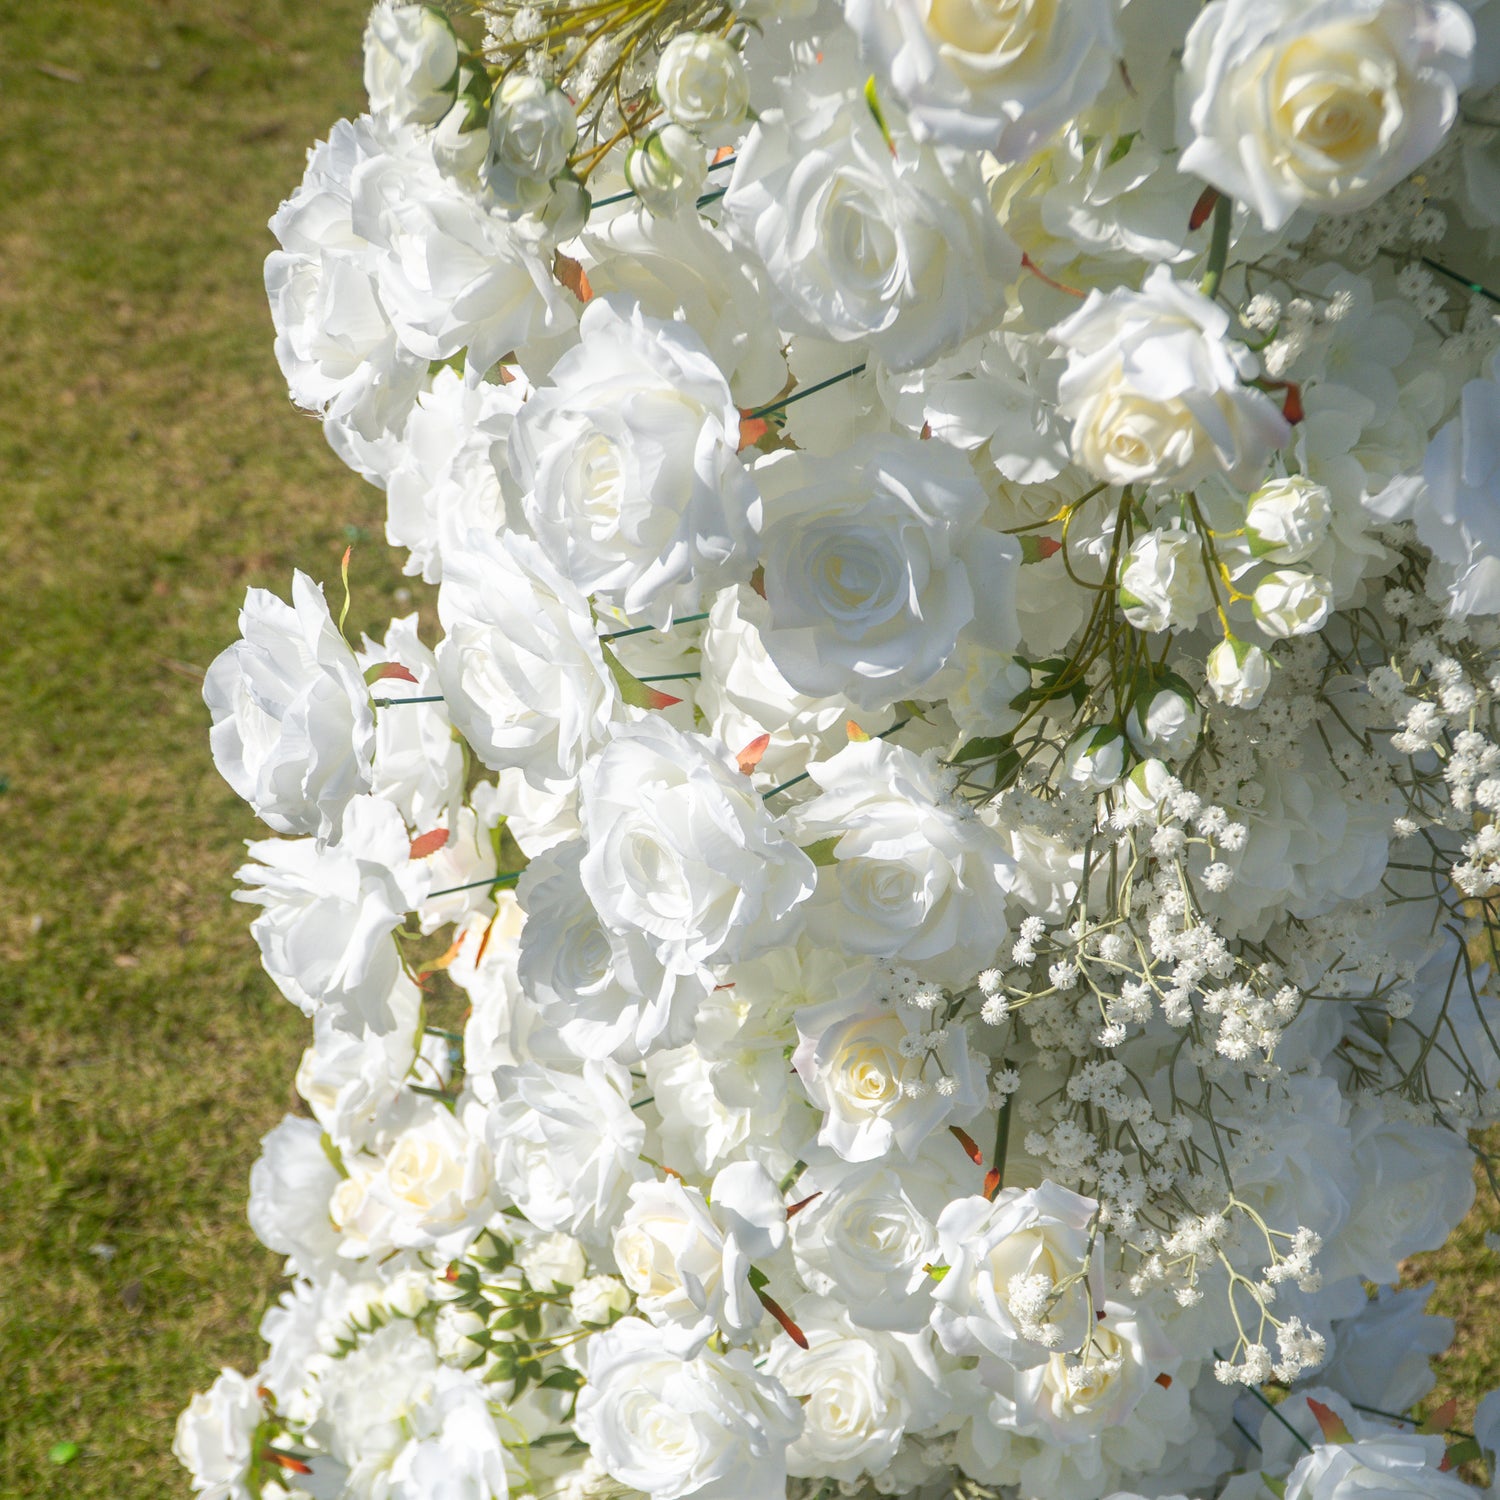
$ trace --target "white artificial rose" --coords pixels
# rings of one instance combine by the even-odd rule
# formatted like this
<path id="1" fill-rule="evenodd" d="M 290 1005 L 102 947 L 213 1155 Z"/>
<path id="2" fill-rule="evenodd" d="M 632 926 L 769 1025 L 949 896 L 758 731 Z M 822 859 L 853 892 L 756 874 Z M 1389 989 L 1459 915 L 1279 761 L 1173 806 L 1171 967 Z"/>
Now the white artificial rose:
<path id="1" fill-rule="evenodd" d="M 710 145 L 721 145 L 731 141 L 744 121 L 749 103 L 749 82 L 737 48 L 722 36 L 686 31 L 673 38 L 662 51 L 655 78 L 657 95 L 668 117 Z"/>
<path id="2" fill-rule="evenodd" d="M 914 369 L 1000 320 L 1005 291 L 1019 270 L 1019 253 L 986 207 L 976 162 L 970 155 L 904 140 L 895 155 L 859 93 L 863 79 L 850 67 L 848 90 L 816 95 L 807 88 L 788 92 L 785 108 L 765 110 L 740 148 L 724 204 L 734 235 L 765 264 L 784 330 L 851 345 L 851 366 L 864 358 L 856 349 L 866 345 L 893 369 Z"/>
<path id="3" fill-rule="evenodd" d="M 1328 617 L 1332 603 L 1330 582 L 1322 576 L 1296 569 L 1280 569 L 1264 575 L 1255 587 L 1252 597 L 1252 611 L 1256 624 L 1265 635 L 1275 639 L 1304 635 L 1320 630 Z"/>
<path id="4" fill-rule="evenodd" d="M 1245 522 L 1246 541 L 1253 555 L 1269 563 L 1282 564 L 1302 561 L 1318 549 L 1328 533 L 1332 518 L 1330 493 L 1325 487 L 1301 475 L 1270 480 L 1251 496 L 1246 509 Z"/>
<path id="5" fill-rule="evenodd" d="M 1052 1353 L 1080 1349 L 1091 1331 L 1094 1309 L 1103 1305 L 1102 1267 L 1097 1246 L 1090 1257 L 1091 1230 L 1099 1205 L 1048 1180 L 1035 1189 L 1002 1188 L 992 1202 L 978 1195 L 950 1202 L 937 1221 L 942 1261 L 948 1268 L 933 1293 L 932 1325 L 945 1350 L 958 1355 L 993 1355 L 1015 1370 L 1045 1365 Z"/>
<path id="6" fill-rule="evenodd" d="M 1255 208 L 1267 229 L 1279 230 L 1299 207 L 1345 213 L 1366 207 L 1437 150 L 1456 118 L 1458 95 L 1468 82 L 1475 38 L 1473 22 L 1453 0 L 1329 0 L 1310 6 L 1295 0 L 1217 0 L 1203 9 L 1185 42 L 1179 102 L 1180 167 Z"/>
<path id="7" fill-rule="evenodd" d="M 249 1477 L 252 1462 L 258 1457 L 254 1448 L 254 1435 L 265 1414 L 255 1383 L 233 1369 L 224 1368 L 208 1391 L 196 1394 L 177 1419 L 172 1454 L 190 1472 L 192 1489 L 204 1500 L 251 1500 Z"/>
<path id="8" fill-rule="evenodd" d="M 647 1493 L 653 1500 L 679 1500 L 696 1494 L 710 1500 L 762 1500 L 785 1491 L 786 1449 L 802 1430 L 802 1412 L 778 1382 L 758 1373 L 747 1350 L 718 1354 L 706 1350 L 686 1361 L 665 1348 L 665 1334 L 640 1319 L 627 1318 L 586 1341 L 587 1382 L 578 1395 L 575 1428 L 598 1462 L 620 1485 Z"/>
<path id="9" fill-rule="evenodd" d="M 203 697 L 213 719 L 209 742 L 220 774 L 269 826 L 281 833 L 337 837 L 349 798 L 370 789 L 376 728 L 369 693 L 355 655 L 332 621 L 321 587 L 299 571 L 294 574 L 291 606 L 266 590 L 250 588 L 239 617 L 241 639 L 219 654 L 204 675 Z"/>
<path id="10" fill-rule="evenodd" d="M 635 303 L 600 296 L 589 302 L 580 323 L 580 342 L 560 359 L 516 419 L 510 440 L 510 467 L 526 522 L 553 563 L 584 593 L 601 595 L 631 614 L 643 612 L 656 624 L 696 604 L 705 589 L 748 575 L 750 539 L 759 513 L 754 484 L 738 454 L 740 414 L 724 377 L 695 333 L 684 324 L 647 317 Z"/>
<path id="11" fill-rule="evenodd" d="M 583 1280 L 587 1269 L 587 1259 L 583 1246 L 573 1236 L 559 1232 L 552 1232 L 535 1236 L 516 1248 L 516 1263 L 533 1289 L 544 1292 L 560 1289 L 571 1289 Z"/>
<path id="12" fill-rule="evenodd" d="M 1286 442 L 1291 428 L 1269 397 L 1247 383 L 1260 373 L 1254 354 L 1229 335 L 1229 312 L 1194 289 L 1174 279 L 1167 266 L 1157 265 L 1139 290 L 1092 291 L 1082 308 L 1054 328 L 1053 337 L 1067 352 L 1067 364 L 1059 383 L 1059 412 L 1072 420 L 1071 447 L 1076 461 L 1098 478 L 1114 484 L 1167 483 L 1186 488 L 1216 472 L 1243 486 L 1259 477 L 1272 452 Z"/>
<path id="13" fill-rule="evenodd" d="M 339 1235 L 329 1215 L 329 1203 L 340 1183 L 340 1174 L 321 1144 L 322 1131 L 317 1122 L 289 1115 L 261 1139 L 261 1153 L 251 1170 L 248 1215 L 251 1229 L 265 1247 L 290 1258 L 304 1276 L 325 1271 L 339 1252 Z"/>
<path id="14" fill-rule="evenodd" d="M 981 526 L 985 495 L 966 460 L 945 447 L 908 438 L 887 438 L 837 458 L 819 459 L 781 452 L 756 467 L 765 505 L 760 549 L 769 619 L 761 634 L 768 654 L 789 685 L 810 696 L 841 694 L 861 708 L 878 709 L 919 692 L 953 658 L 960 635 L 1000 651 L 1017 646 L 1013 585 L 1021 560 L 1014 540 Z"/>
<path id="15" fill-rule="evenodd" d="M 583 885 L 607 928 L 641 938 L 670 974 L 698 974 L 708 963 L 740 960 L 791 940 L 801 920 L 795 909 L 813 892 L 814 866 L 785 836 L 747 776 L 732 768 L 727 750 L 705 736 L 683 733 L 654 715 L 636 724 L 618 728 L 608 746 L 584 771 L 581 794 L 581 822 L 587 847 L 579 868 Z"/>
<path id="16" fill-rule="evenodd" d="M 480 171 L 481 180 L 494 201 L 507 210 L 525 211 L 539 208 L 549 199 L 551 182 L 563 170 L 577 138 L 577 116 L 564 92 L 532 75 L 517 70 L 506 75 L 496 89 L 490 107 L 488 153 Z"/>
<path id="17" fill-rule="evenodd" d="M 1090 790 L 1102 790 L 1114 785 L 1123 774 L 1126 743 L 1124 736 L 1113 725 L 1081 729 L 1069 742 L 1064 752 L 1063 769 L 1066 779 Z"/>
<path id="18" fill-rule="evenodd" d="M 1179 680 L 1149 689 L 1137 697 L 1127 717 L 1126 731 L 1133 747 L 1139 754 L 1181 760 L 1196 746 L 1202 726 L 1202 714 L 1195 697 L 1187 686 Z"/>
<path id="19" fill-rule="evenodd" d="M 884 739 L 849 743 L 830 760 L 811 764 L 808 773 L 820 792 L 791 812 L 798 842 L 806 847 L 831 840 L 831 859 L 818 869 L 816 894 L 806 914 L 813 939 L 856 953 L 900 960 L 924 976 L 957 985 L 990 963 L 1007 933 L 1006 896 L 1013 883 L 1014 861 L 1005 840 L 976 816 L 970 805 L 956 797 L 936 762 Z"/>
<path id="20" fill-rule="evenodd" d="M 392 124 L 436 124 L 453 107 L 459 60 L 457 39 L 447 18 L 432 6 L 381 1 L 370 13 L 364 37 L 364 82 L 373 113 L 387 118 Z"/>
<path id="21" fill-rule="evenodd" d="M 1429 1315 L 1424 1311 L 1435 1289 L 1434 1283 L 1400 1289 L 1384 1286 L 1352 1316 L 1333 1321 L 1328 1354 L 1317 1373 L 1318 1382 L 1330 1386 L 1350 1401 L 1386 1411 L 1408 1411 L 1434 1388 L 1438 1377 L 1429 1362 L 1446 1351 L 1455 1336 L 1452 1318 Z"/>
<path id="22" fill-rule="evenodd" d="M 836 998 L 799 1010 L 795 1019 L 799 1042 L 791 1063 L 810 1101 L 823 1115 L 817 1141 L 846 1162 L 873 1161 L 898 1152 L 910 1161 L 934 1130 L 971 1121 L 985 1103 L 981 1075 L 970 1055 L 964 1027 L 933 1028 L 931 1015 L 901 1007 L 881 995 L 877 984 L 854 970 Z"/>
<path id="23" fill-rule="evenodd" d="M 666 219 L 675 218 L 694 205 L 706 182 L 708 164 L 704 146 L 686 127 L 669 121 L 630 148 L 623 168 L 627 183 L 651 214 Z"/>
<path id="24" fill-rule="evenodd" d="M 1206 676 L 1208 685 L 1219 702 L 1231 707 L 1250 709 L 1257 707 L 1271 684 L 1272 661 L 1261 647 L 1228 636 L 1209 651 L 1206 660 Z"/>
<path id="25" fill-rule="evenodd" d="M 264 966 L 283 994 L 310 1016 L 321 1006 L 332 1006 L 338 1024 L 355 1033 L 365 1026 L 383 1035 L 396 1025 L 390 997 L 404 978 L 391 934 L 407 913 L 421 905 L 431 878 L 425 863 L 409 860 L 410 838 L 399 811 L 390 801 L 363 795 L 348 803 L 340 842 L 328 846 L 314 839 L 258 841 L 247 846 L 253 861 L 236 872 L 247 888 L 236 892 L 234 898 L 264 907 L 251 926 Z"/>
<path id="26" fill-rule="evenodd" d="M 1178 527 L 1169 527 L 1145 533 L 1133 542 L 1125 556 L 1119 579 L 1119 601 L 1124 617 L 1138 629 L 1153 632 L 1169 629 L 1189 629 L 1213 603 L 1208 573 L 1209 564 L 1199 535 Z"/>
<path id="27" fill-rule="evenodd" d="M 1031 672 L 1028 666 L 1011 655 L 977 647 L 964 641 L 957 653 L 953 664 L 960 676 L 948 696 L 948 706 L 961 733 L 966 737 L 987 737 L 1007 734 L 1022 722 L 1023 713 L 1016 703 L 1031 686 Z"/>
<path id="28" fill-rule="evenodd" d="M 458 1115 L 434 1101 L 423 1100 L 414 1120 L 390 1142 L 380 1174 L 366 1190 L 389 1215 L 382 1237 L 397 1248 L 428 1249 L 452 1257 L 468 1247 L 492 1212 L 490 1153 L 482 1138 L 484 1111 L 472 1103 Z"/>
<path id="29" fill-rule="evenodd" d="M 481 761 L 493 769 L 517 768 L 537 791 L 559 791 L 571 788 L 588 758 L 605 743 L 613 720 L 625 710 L 603 655 L 588 601 L 529 536 L 512 532 L 496 537 L 476 532 L 448 558 L 437 608 L 446 634 L 437 651 L 437 667 L 454 725 Z"/>
<path id="30" fill-rule="evenodd" d="M 986 150 L 1003 161 L 1018 161 L 1031 156 L 1051 134 L 1086 106 L 1105 85 L 1120 45 L 1111 0 L 844 0 L 845 18 L 876 67 L 909 114 L 914 132 L 966 147 Z"/>
<path id="31" fill-rule="evenodd" d="M 569 1299 L 570 1310 L 580 1324 L 601 1326 L 608 1325 L 629 1310 L 630 1294 L 623 1282 L 613 1276 L 597 1275 L 583 1278 L 572 1289 Z"/>
<path id="32" fill-rule="evenodd" d="M 1285 1500 L 1367 1500 L 1376 1495 L 1382 1500 L 1466 1500 L 1475 1492 L 1454 1474 L 1442 1472 L 1444 1445 L 1442 1437 L 1399 1431 L 1357 1438 L 1347 1443 L 1317 1443 L 1297 1463 L 1285 1480 Z"/>
<path id="33" fill-rule="evenodd" d="M 645 1143 L 645 1127 L 630 1107 L 631 1079 L 625 1069 L 614 1063 L 588 1061 L 576 1072 L 564 1072 L 533 1063 L 495 1069 L 496 1103 L 488 1110 L 484 1131 L 493 1156 L 495 1179 L 502 1193 L 540 1230 L 567 1230 L 592 1249 L 607 1247 L 610 1232 L 623 1210 L 629 1185 L 650 1175 L 639 1154 Z"/>

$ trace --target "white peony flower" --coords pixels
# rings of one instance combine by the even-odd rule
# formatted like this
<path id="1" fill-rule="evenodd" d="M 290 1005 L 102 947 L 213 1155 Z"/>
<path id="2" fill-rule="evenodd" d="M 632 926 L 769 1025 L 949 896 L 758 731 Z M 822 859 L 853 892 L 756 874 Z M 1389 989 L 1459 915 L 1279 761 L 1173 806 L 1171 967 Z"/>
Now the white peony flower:
<path id="1" fill-rule="evenodd" d="M 265 968 L 286 997 L 310 1016 L 321 1006 L 332 1006 L 339 1024 L 353 1032 L 365 1025 L 382 1035 L 396 1025 L 390 998 L 403 977 L 391 933 L 424 899 L 431 877 L 424 863 L 409 859 L 410 840 L 400 813 L 390 801 L 363 795 L 349 802 L 339 843 L 327 846 L 313 839 L 260 841 L 247 845 L 253 860 L 237 873 L 248 889 L 235 892 L 235 898 L 264 907 L 251 926 Z"/>
<path id="2" fill-rule="evenodd" d="M 369 15 L 364 38 L 364 80 L 372 111 L 393 124 L 437 124 L 453 107 L 459 67 L 458 41 L 447 18 L 432 6 L 380 0 Z"/>
<path id="3" fill-rule="evenodd" d="M 1046 1180 L 1037 1189 L 1002 1188 L 992 1202 L 978 1195 L 950 1202 L 937 1221 L 942 1261 L 948 1268 L 933 1292 L 932 1325 L 944 1348 L 956 1355 L 991 1355 L 1016 1371 L 1043 1366 L 1053 1353 L 1080 1349 L 1092 1331 L 1095 1309 L 1103 1306 L 1102 1262 L 1096 1245 L 1090 1255 L 1091 1231 L 1099 1204 Z"/>
<path id="4" fill-rule="evenodd" d="M 636 304 L 596 296 L 583 312 L 579 344 L 561 358 L 514 422 L 509 455 L 521 511 L 546 554 L 581 591 L 606 597 L 630 614 L 644 612 L 657 624 L 696 603 L 704 589 L 749 573 L 748 549 L 758 512 L 755 487 L 737 454 L 740 417 L 724 377 L 696 335 L 684 325 L 645 316 Z"/>
<path id="5" fill-rule="evenodd" d="M 1289 426 L 1268 396 L 1246 383 L 1258 374 L 1258 362 L 1245 346 L 1228 337 L 1229 313 L 1159 265 L 1146 277 L 1142 290 L 1093 291 L 1080 309 L 1053 329 L 1053 337 L 1069 354 L 1059 385 L 1059 412 L 1073 421 L 1071 444 L 1075 460 L 1100 479 L 1116 484 L 1169 483 L 1185 488 L 1216 472 L 1243 486 L 1259 478 L 1272 452 L 1288 440 Z"/>
<path id="6" fill-rule="evenodd" d="M 269 826 L 281 833 L 336 837 L 349 799 L 370 788 L 375 740 L 374 716 L 359 663 L 332 620 L 321 587 L 299 571 L 294 574 L 291 606 L 264 589 L 249 589 L 239 617 L 241 639 L 218 655 L 204 676 L 203 697 L 213 719 L 209 742 L 220 774 Z"/>
<path id="7" fill-rule="evenodd" d="M 728 752 L 704 736 L 685 734 L 656 716 L 617 729 L 608 747 L 587 767 L 582 780 L 581 821 L 587 848 L 580 865 L 581 882 L 607 928 L 624 935 L 638 935 L 670 974 L 700 973 L 707 964 L 745 958 L 789 941 L 801 919 L 792 913 L 814 890 L 814 869 L 807 857 L 783 835 L 747 776 L 730 768 Z"/>
<path id="8" fill-rule="evenodd" d="M 1366 207 L 1434 153 L 1455 121 L 1458 94 L 1468 82 L 1475 37 L 1472 21 L 1453 0 L 1328 0 L 1310 7 L 1295 0 L 1217 0 L 1203 9 L 1186 40 L 1179 104 L 1180 169 L 1203 177 L 1226 194 L 1250 203 L 1270 230 L 1280 229 L 1299 207 L 1344 213 Z"/>
<path id="9" fill-rule="evenodd" d="M 960 456 L 934 443 L 890 438 L 834 460 L 781 452 L 757 466 L 766 517 L 760 547 L 769 620 L 761 635 L 770 658 L 791 687 L 811 696 L 843 695 L 861 708 L 881 708 L 920 691 L 953 657 L 961 634 L 1000 651 L 1017 645 L 1013 590 L 1020 552 L 1014 541 L 979 525 L 986 501 L 972 470 Z"/>
<path id="10" fill-rule="evenodd" d="M 1007 933 L 1005 898 L 1013 883 L 1014 861 L 1006 841 L 954 796 L 934 761 L 888 741 L 850 742 L 831 759 L 808 767 L 820 794 L 797 806 L 791 814 L 798 841 L 806 847 L 831 839 L 831 859 L 819 868 L 817 893 L 806 914 L 812 937 L 846 951 L 899 960 L 921 973 L 956 985 L 990 963 Z"/>
<path id="11" fill-rule="evenodd" d="M 190 1471 L 192 1489 L 205 1500 L 251 1500 L 249 1477 L 252 1462 L 257 1456 L 254 1447 L 255 1432 L 265 1414 L 254 1382 L 233 1369 L 224 1368 L 208 1391 L 196 1394 L 177 1420 L 172 1450 L 176 1460 Z"/>
<path id="12" fill-rule="evenodd" d="M 496 89 L 490 105 L 488 153 L 480 169 L 480 178 L 492 199 L 505 210 L 524 211 L 539 209 L 550 195 L 552 181 L 562 172 L 577 139 L 577 116 L 563 91 L 526 72 L 507 72 Z"/>
<path id="13" fill-rule="evenodd" d="M 662 50 L 655 77 L 657 95 L 667 116 L 711 146 L 731 142 L 744 122 L 749 103 L 749 82 L 737 48 L 724 37 L 706 33 L 684 32 L 675 37 Z"/>
<path id="14" fill-rule="evenodd" d="M 601 1466 L 620 1484 L 659 1500 L 696 1496 L 704 1500 L 760 1500 L 785 1491 L 787 1447 L 802 1430 L 802 1411 L 777 1381 L 758 1373 L 747 1350 L 718 1355 L 706 1350 L 687 1361 L 668 1351 L 664 1333 L 641 1320 L 628 1318 L 586 1341 L 588 1382 L 579 1393 L 575 1427 Z"/>
<path id="15" fill-rule="evenodd" d="M 493 769 L 517 768 L 538 791 L 565 791 L 577 780 L 587 758 L 605 744 L 614 715 L 623 711 L 616 685 L 604 659 L 588 601 L 529 537 L 509 531 L 498 538 L 476 532 L 449 557 L 437 605 L 446 634 L 437 651 L 438 672 L 455 726 L 482 762 Z"/>
<path id="16" fill-rule="evenodd" d="M 988 151 L 1003 161 L 1022 161 L 1098 94 L 1109 76 L 1120 45 L 1111 0 L 1006 0 L 981 5 L 969 0 L 844 0 L 845 18 L 887 84 L 908 111 L 916 134 Z"/>

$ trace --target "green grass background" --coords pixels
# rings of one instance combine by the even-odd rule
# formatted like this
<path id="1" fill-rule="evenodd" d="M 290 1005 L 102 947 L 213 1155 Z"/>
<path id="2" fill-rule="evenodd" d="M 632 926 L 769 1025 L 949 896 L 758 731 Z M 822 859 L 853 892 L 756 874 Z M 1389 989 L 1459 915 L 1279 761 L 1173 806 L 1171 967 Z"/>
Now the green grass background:
<path id="1" fill-rule="evenodd" d="M 246 1178 L 259 1136 L 296 1103 L 290 1081 L 307 1025 L 262 976 L 230 878 L 255 823 L 212 769 L 198 678 L 233 635 L 246 584 L 286 591 L 294 565 L 332 582 L 345 544 L 355 540 L 355 627 L 397 612 L 400 577 L 380 535 L 382 500 L 327 453 L 317 423 L 288 406 L 259 281 L 269 215 L 300 178 L 306 147 L 362 102 L 358 48 L 364 0 L 0 0 L 0 779 L 0 1497 L 151 1500 L 188 1491 L 169 1453 L 176 1411 L 227 1362 L 249 1370 L 259 1356 L 255 1325 L 277 1286 L 278 1260 L 257 1247 L 245 1223 Z M 1466 1407 L 1500 1377 L 1500 1282 L 1477 1214 L 1437 1262 L 1446 1279 L 1438 1305 L 1462 1323 L 1443 1378 Z M 71 1464 L 48 1461 L 57 1442 L 80 1445 Z"/>

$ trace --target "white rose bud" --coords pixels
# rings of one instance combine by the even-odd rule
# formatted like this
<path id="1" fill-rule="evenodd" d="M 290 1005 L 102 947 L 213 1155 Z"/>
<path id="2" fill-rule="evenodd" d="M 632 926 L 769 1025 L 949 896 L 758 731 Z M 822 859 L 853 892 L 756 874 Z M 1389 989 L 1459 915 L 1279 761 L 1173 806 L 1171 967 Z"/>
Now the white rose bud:
<path id="1" fill-rule="evenodd" d="M 1196 535 L 1180 528 L 1168 528 L 1139 536 L 1127 553 L 1119 584 L 1119 602 L 1126 619 L 1136 628 L 1150 632 L 1191 627 L 1202 612 L 1213 604 L 1201 543 Z"/>
<path id="2" fill-rule="evenodd" d="M 674 38 L 662 52 L 656 76 L 656 91 L 670 120 L 694 132 L 700 139 L 712 145 L 727 144 L 744 122 L 749 104 L 749 83 L 737 49 L 722 37 L 687 32 Z"/>
<path id="3" fill-rule="evenodd" d="M 1180 758 L 1186 756 L 1196 744 L 1201 728 L 1201 713 L 1195 697 L 1183 682 L 1177 681 L 1138 696 L 1127 717 L 1126 731 L 1132 745 L 1140 754 Z"/>
<path id="4" fill-rule="evenodd" d="M 1301 561 L 1317 549 L 1327 535 L 1331 519 L 1330 495 L 1326 488 L 1303 476 L 1296 475 L 1271 480 L 1251 497 L 1246 512 L 1246 536 L 1252 554 L 1268 562 L 1285 564 Z"/>
<path id="5" fill-rule="evenodd" d="M 659 218 L 671 218 L 695 203 L 705 184 L 708 165 L 703 147 L 686 128 L 677 124 L 667 124 L 629 152 L 624 169 L 627 182 L 650 213 Z"/>
<path id="6" fill-rule="evenodd" d="M 1160 759 L 1151 758 L 1142 761 L 1133 768 L 1120 784 L 1120 789 L 1125 805 L 1133 811 L 1154 814 L 1161 805 L 1168 786 L 1174 779 L 1170 770 Z"/>
<path id="7" fill-rule="evenodd" d="M 583 1325 L 607 1325 L 628 1310 L 630 1303 L 630 1292 L 619 1279 L 605 1274 L 586 1278 L 575 1286 L 570 1296 L 570 1307 L 574 1317 Z"/>
<path id="8" fill-rule="evenodd" d="M 373 113 L 395 124 L 434 124 L 445 116 L 454 102 L 459 59 L 457 39 L 446 17 L 426 5 L 377 4 L 370 16 L 364 36 L 364 80 Z"/>
<path id="9" fill-rule="evenodd" d="M 1265 575 L 1254 591 L 1252 609 L 1257 624 L 1264 633 L 1275 638 L 1285 638 L 1317 632 L 1328 618 L 1331 604 L 1331 585 L 1328 580 L 1314 574 L 1294 569 L 1282 569 Z"/>
<path id="10" fill-rule="evenodd" d="M 1258 647 L 1229 636 L 1212 649 L 1206 660 L 1208 684 L 1219 702 L 1232 707 L 1252 709 L 1259 704 L 1271 681 L 1271 662 L 1265 651 Z"/>
<path id="11" fill-rule="evenodd" d="M 494 200 L 505 208 L 524 211 L 540 207 L 550 196 L 550 182 L 563 170 L 577 138 L 577 115 L 563 92 L 532 75 L 512 74 L 500 83 L 492 101 L 489 128 L 489 152 L 480 175 Z"/>
<path id="12" fill-rule="evenodd" d="M 1082 730 L 1069 744 L 1064 754 L 1064 768 L 1068 779 L 1085 787 L 1101 790 L 1117 783 L 1123 771 L 1126 743 L 1123 735 L 1110 725 Z"/>

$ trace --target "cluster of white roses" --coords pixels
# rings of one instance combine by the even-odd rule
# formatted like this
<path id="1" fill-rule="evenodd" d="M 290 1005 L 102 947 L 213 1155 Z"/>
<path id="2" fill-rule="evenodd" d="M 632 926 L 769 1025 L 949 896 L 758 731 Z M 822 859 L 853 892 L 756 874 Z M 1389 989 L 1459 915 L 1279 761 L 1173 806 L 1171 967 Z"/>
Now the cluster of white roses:
<path id="1" fill-rule="evenodd" d="M 266 971 L 314 1025 L 295 1083 L 306 1107 L 269 1133 L 251 1179 L 250 1222 L 291 1274 L 253 1378 L 227 1371 L 181 1417 L 176 1450 L 210 1500 L 687 1500 L 1207 1497 L 1464 1496 L 1460 1465 L 1494 1460 L 1500 1400 L 1486 1401 L 1473 1436 L 1412 1417 L 1453 1328 L 1398 1282 L 1403 1258 L 1441 1245 L 1473 1201 L 1471 1132 L 1500 1120 L 1500 1005 L 1488 976 L 1500 906 L 1500 295 L 1500 2 L 1473 0 L 482 0 L 467 16 L 379 0 L 364 38 L 369 114 L 337 124 L 275 219 L 266 279 L 290 395 L 388 500 L 388 533 L 435 606 L 356 644 L 302 573 L 288 602 L 256 589 L 205 684 L 217 765 L 271 829 L 239 875 Z"/>

